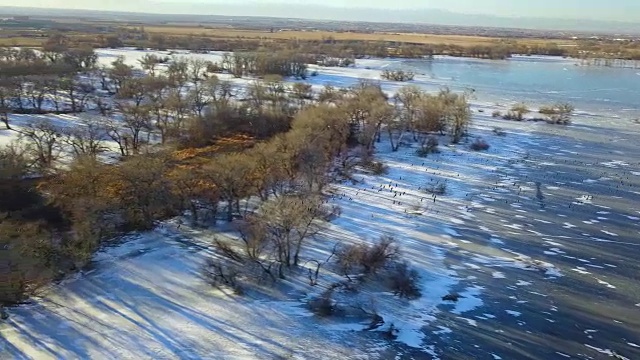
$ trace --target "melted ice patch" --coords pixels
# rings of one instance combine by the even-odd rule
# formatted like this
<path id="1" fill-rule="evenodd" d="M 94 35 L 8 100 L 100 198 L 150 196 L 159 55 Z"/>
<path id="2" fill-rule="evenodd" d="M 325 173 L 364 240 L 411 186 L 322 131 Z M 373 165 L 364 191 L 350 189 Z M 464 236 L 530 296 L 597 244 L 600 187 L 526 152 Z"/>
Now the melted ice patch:
<path id="1" fill-rule="evenodd" d="M 614 237 L 618 237 L 619 235 L 615 233 L 607 231 L 608 230 L 602 230 L 600 231 L 606 234 Z"/>
<path id="2" fill-rule="evenodd" d="M 600 279 L 596 278 L 597 282 L 602 285 L 604 285 L 608 288 L 612 289 L 616 289 L 617 288 L 613 285 L 611 285 L 611 284 Z"/>
<path id="3" fill-rule="evenodd" d="M 617 160 L 613 160 L 615 161 L 605 162 L 601 163 L 601 165 L 611 168 L 615 168 L 629 166 L 629 164 L 623 161 Z"/>
<path id="4" fill-rule="evenodd" d="M 433 334 L 439 335 L 448 334 L 453 332 L 450 328 L 442 326 L 438 326 L 438 328 L 441 330 L 433 331 Z"/>
<path id="5" fill-rule="evenodd" d="M 453 229 L 445 227 L 443 230 L 445 233 L 454 237 L 461 237 L 461 236 L 458 232 Z"/>
<path id="6" fill-rule="evenodd" d="M 492 273 L 492 277 L 496 279 L 502 279 L 506 278 L 505 274 L 501 272 L 497 271 L 496 271 Z"/>
<path id="7" fill-rule="evenodd" d="M 460 294 L 460 298 L 456 304 L 454 309 L 451 313 L 459 315 L 466 312 L 471 311 L 478 307 L 480 307 L 483 303 L 479 296 L 483 288 L 478 286 L 474 286 L 466 289 L 465 291 Z"/>
<path id="8" fill-rule="evenodd" d="M 501 245 L 505 244 L 503 240 L 493 237 L 490 240 L 491 242 L 495 244 L 499 244 Z"/>
<path id="9" fill-rule="evenodd" d="M 571 270 L 583 275 L 591 274 L 591 273 L 587 271 L 588 270 L 582 267 L 578 266 L 572 269 Z"/>
<path id="10" fill-rule="evenodd" d="M 616 358 L 623 360 L 630 360 L 629 358 L 621 356 L 622 355 L 613 352 L 612 350 L 599 348 L 588 344 L 584 344 L 586 347 L 590 349 L 609 356 L 610 357 L 614 357 L 615 355 L 619 356 Z"/>
<path id="11" fill-rule="evenodd" d="M 459 317 L 457 318 L 465 321 L 471 326 L 477 327 L 477 321 L 475 320 L 462 317 Z"/>

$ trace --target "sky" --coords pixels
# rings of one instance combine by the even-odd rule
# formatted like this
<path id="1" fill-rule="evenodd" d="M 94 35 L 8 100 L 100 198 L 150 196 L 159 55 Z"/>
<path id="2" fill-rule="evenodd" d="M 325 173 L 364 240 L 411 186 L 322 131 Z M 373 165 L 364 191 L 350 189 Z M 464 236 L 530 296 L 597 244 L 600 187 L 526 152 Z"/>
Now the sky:
<path id="1" fill-rule="evenodd" d="M 640 22 L 640 0 L 200 0 L 57 0 L 0 0 L 0 6 L 15 6 L 88 9 L 103 10 L 146 11 L 159 13 L 180 11 L 186 14 L 191 6 L 201 15 L 202 8 L 210 4 L 211 14 L 215 14 L 217 5 L 223 3 L 239 5 L 295 4 L 299 5 L 308 4 L 339 7 L 356 7 L 386 9 L 437 9 L 446 10 L 458 13 L 477 14 L 485 14 L 512 17 L 535 17 L 585 19 L 615 21 Z M 290 16 L 295 17 L 295 13 Z"/>

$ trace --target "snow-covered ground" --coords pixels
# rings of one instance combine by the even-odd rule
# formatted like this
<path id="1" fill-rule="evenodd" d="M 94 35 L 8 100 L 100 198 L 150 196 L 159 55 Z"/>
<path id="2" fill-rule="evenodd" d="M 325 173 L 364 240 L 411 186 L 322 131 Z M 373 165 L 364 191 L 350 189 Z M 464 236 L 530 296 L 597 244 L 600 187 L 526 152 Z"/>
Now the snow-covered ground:
<path id="1" fill-rule="evenodd" d="M 524 156 L 527 145 L 533 142 L 530 132 L 543 124 L 502 122 L 489 118 L 492 105 L 475 104 L 474 109 L 486 109 L 484 114 L 476 113 L 472 135 L 482 135 L 492 146 L 488 152 L 470 152 L 466 144 L 441 147 L 442 153 L 423 158 L 415 156 L 415 148 L 404 146 L 394 153 L 385 139 L 376 146 L 376 156 L 389 166 L 389 173 L 381 176 L 356 175 L 358 183 L 335 184 L 331 201 L 342 209 L 342 213 L 318 239 L 308 244 L 304 255 L 310 258 L 325 257 L 337 242 L 375 241 L 382 235 L 392 235 L 402 247 L 402 253 L 421 274 L 423 297 L 413 301 L 401 301 L 387 293 L 376 294 L 376 308 L 387 324 L 392 323 L 399 331 L 397 341 L 389 342 L 362 330 L 367 324 L 317 318 L 304 306 L 307 298 L 320 290 L 290 283 L 289 292 L 261 296 L 237 297 L 213 289 L 200 278 L 199 270 L 215 232 L 182 226 L 178 229 L 176 220 L 165 222 L 153 231 L 129 236 L 123 244 L 97 253 L 92 269 L 47 290 L 30 305 L 8 310 L 11 318 L 0 326 L 0 358 L 16 359 L 105 359 L 266 359 L 287 356 L 297 359 L 376 359 L 392 346 L 406 347 L 426 356 L 435 356 L 432 340 L 424 328 L 445 311 L 460 317 L 482 305 L 483 288 L 479 286 L 460 288 L 462 281 L 455 270 L 445 266 L 445 252 L 468 242 L 452 227 L 464 225 L 474 219 L 476 210 L 490 212 L 493 199 L 511 179 L 506 177 L 493 193 L 487 193 L 489 175 Z M 317 68 L 318 75 L 307 79 L 317 89 L 326 84 L 344 87 L 363 79 L 379 79 L 380 71 L 394 60 L 359 60 L 356 68 Z M 525 270 L 541 270 L 548 279 L 563 275 L 552 265 L 515 253 L 497 250 L 494 254 L 476 255 L 475 261 L 495 269 L 494 279 L 505 278 L 500 268 L 519 268 Z M 121 55 L 133 66 L 147 52 L 131 50 L 99 50 L 100 62 L 109 63 Z M 441 310 L 442 298 L 456 289 L 463 296 L 450 310 Z M 447 182 L 447 194 L 434 198 L 423 190 L 435 182 Z M 414 84 L 436 91 L 441 86 L 417 75 Z M 391 93 L 406 84 L 381 81 L 384 90 Z M 506 138 L 491 134 L 493 126 L 501 126 L 510 133 Z M 191 55 L 218 62 L 222 54 Z M 241 86 L 249 81 L 228 76 L 229 80 Z M 10 139 L 5 130 L 0 132 L 0 142 Z M 73 117 L 51 117 L 68 123 Z M 502 240 L 491 238 L 491 242 L 499 246 Z M 19 125 L 21 118 L 13 115 L 12 120 Z"/>
<path id="2" fill-rule="evenodd" d="M 434 79 L 424 74 L 416 74 L 414 81 L 407 83 L 388 81 L 381 78 L 381 73 L 384 68 L 397 66 L 401 59 L 358 59 L 355 66 L 343 68 L 310 65 L 308 72 L 318 74 L 303 80 L 286 80 L 292 82 L 303 82 L 311 84 L 314 91 L 318 92 L 326 85 L 331 85 L 337 88 L 344 88 L 352 86 L 363 80 L 379 82 L 385 92 L 391 96 L 400 88 L 409 84 L 418 86 L 426 90 L 436 92 L 447 85 L 446 81 Z M 224 52 L 212 52 L 205 54 L 198 54 L 183 50 L 156 51 L 148 50 L 136 50 L 132 48 L 124 48 L 120 49 L 97 49 L 98 65 L 110 66 L 112 62 L 120 57 L 124 58 L 124 63 L 141 71 L 140 60 L 146 55 L 152 54 L 161 57 L 198 59 L 220 63 L 223 57 Z M 35 121 L 41 118 L 46 118 L 62 128 L 70 126 L 76 126 L 82 117 L 95 116 L 97 115 L 92 111 L 87 114 L 71 115 L 9 115 L 9 122 L 14 129 L 18 130 L 27 123 Z M 256 79 L 248 78 L 236 78 L 229 74 L 216 74 L 220 79 L 230 81 L 242 95 L 243 90 Z M 18 132 L 4 130 L 4 124 L 0 124 L 0 147 L 7 145 L 17 138 Z M 493 110 L 507 111 L 508 106 L 474 101 L 473 106 L 490 114 Z M 117 149 L 116 144 L 107 139 L 106 144 L 112 151 Z M 158 64 L 158 71 L 162 71 L 168 64 Z M 45 103 L 44 108 L 53 108 L 52 104 Z"/>
<path id="3" fill-rule="evenodd" d="M 199 268 L 209 251 L 207 247 L 214 235 L 213 231 L 182 227 L 178 231 L 175 221 L 169 221 L 152 232 L 131 235 L 123 245 L 105 250 L 97 255 L 92 270 L 53 287 L 29 305 L 10 310 L 11 318 L 1 326 L 0 358 L 102 358 L 169 359 L 173 358 L 250 359 L 292 354 L 301 359 L 354 358 L 374 358 L 391 344 L 361 331 L 367 324 L 349 323 L 316 318 L 305 308 L 305 301 L 315 289 L 300 289 L 273 297 L 245 298 L 226 295 L 208 286 L 199 276 Z M 461 224 L 474 215 L 463 204 L 468 193 L 485 182 L 486 172 L 523 152 L 509 143 L 527 143 L 525 138 L 515 141 L 515 135 L 508 141 L 498 137 L 490 138 L 493 148 L 487 153 L 468 152 L 466 145 L 442 148 L 442 153 L 424 159 L 414 156 L 414 148 L 404 147 L 394 153 L 387 142 L 378 143 L 376 155 L 390 167 L 388 174 L 380 176 L 360 175 L 358 184 L 339 184 L 335 186 L 333 202 L 341 207 L 342 213 L 318 240 L 308 245 L 305 256 L 326 255 L 336 242 L 373 241 L 384 234 L 393 236 L 402 247 L 403 254 L 422 274 L 423 297 L 411 302 L 400 301 L 390 294 L 380 293 L 375 300 L 378 313 L 399 329 L 397 345 L 410 347 L 426 354 L 433 353 L 429 338 L 422 328 L 437 318 L 442 300 L 460 281 L 455 271 L 447 269 L 443 262 L 445 250 L 465 241 L 443 223 Z M 463 292 L 463 296 L 451 311 L 462 316 L 481 304 L 482 287 L 472 287 Z M 421 189 L 436 179 L 448 181 L 448 194 L 435 200 Z M 515 254 L 510 257 L 483 258 L 497 267 L 517 265 L 521 263 Z"/>

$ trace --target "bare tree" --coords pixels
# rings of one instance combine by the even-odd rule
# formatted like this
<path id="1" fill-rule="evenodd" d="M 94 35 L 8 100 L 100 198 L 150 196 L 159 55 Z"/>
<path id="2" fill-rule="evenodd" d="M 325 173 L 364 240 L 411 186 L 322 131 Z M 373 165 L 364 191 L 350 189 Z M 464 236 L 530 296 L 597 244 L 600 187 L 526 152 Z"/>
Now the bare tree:
<path id="1" fill-rule="evenodd" d="M 108 137 L 112 140 L 118 144 L 119 149 L 121 156 L 125 157 L 130 155 L 130 138 L 126 131 L 122 126 L 120 122 L 117 121 L 111 117 L 105 119 L 105 130 Z"/>
<path id="2" fill-rule="evenodd" d="M 384 119 L 391 114 L 393 110 L 387 102 L 387 97 L 382 91 L 379 84 L 373 84 L 366 82 L 362 82 L 351 89 L 350 96 L 345 106 L 351 118 L 352 126 L 360 143 L 368 150 L 372 149 L 375 141 L 380 139 L 380 129 Z"/>
<path id="3" fill-rule="evenodd" d="M 28 84 L 26 78 L 22 76 L 18 76 L 11 78 L 12 85 L 14 90 L 13 95 L 13 108 L 17 109 L 21 112 L 25 112 L 25 106 L 28 102 L 28 98 L 26 97 Z"/>
<path id="4" fill-rule="evenodd" d="M 234 91 L 233 86 L 229 81 L 221 80 L 216 76 L 214 75 L 208 78 L 205 82 L 203 86 L 207 91 L 207 95 L 211 100 L 211 106 L 216 109 L 223 108 L 228 106 L 232 98 L 233 98 L 237 95 Z"/>
<path id="5" fill-rule="evenodd" d="M 201 119 L 203 118 L 204 114 L 204 109 L 208 106 L 209 100 L 206 96 L 206 90 L 203 86 L 197 85 L 190 89 L 186 97 L 185 102 L 189 104 L 194 115 Z"/>
<path id="6" fill-rule="evenodd" d="M 192 82 L 196 88 L 204 80 L 206 79 L 207 75 L 207 69 L 208 63 L 204 60 L 195 58 L 187 60 L 188 64 L 188 80 Z"/>
<path id="7" fill-rule="evenodd" d="M 80 112 L 84 111 L 87 105 L 95 95 L 96 88 L 94 87 L 92 83 L 86 82 L 78 82 L 76 93 L 78 94 L 77 105 L 77 110 Z"/>
<path id="8" fill-rule="evenodd" d="M 9 122 L 9 113 L 11 112 L 13 99 L 15 91 L 15 89 L 12 85 L 12 82 L 7 79 L 0 79 L 0 121 L 5 124 L 6 129 L 10 130 L 11 128 Z"/>
<path id="9" fill-rule="evenodd" d="M 71 76 L 60 79 L 59 83 L 60 89 L 65 93 L 69 101 L 71 108 L 71 112 L 75 113 L 84 111 L 89 96 L 93 94 L 95 90 L 92 84 L 84 82 L 80 82 Z"/>
<path id="10" fill-rule="evenodd" d="M 183 167 L 177 167 L 172 170 L 169 176 L 173 186 L 173 192 L 181 203 L 183 208 L 190 210 L 193 223 L 197 224 L 200 218 L 200 209 L 205 209 L 210 211 L 215 216 L 218 208 L 219 196 L 216 186 L 204 175 L 202 169 L 198 167 L 193 167 L 185 166 Z"/>
<path id="11" fill-rule="evenodd" d="M 248 197 L 252 190 L 251 181 L 252 163 L 247 155 L 241 154 L 226 154 L 218 157 L 204 167 L 203 171 L 205 175 L 211 182 L 215 184 L 221 199 L 226 202 L 226 217 L 229 222 L 233 221 L 234 208 L 238 210 L 240 199 Z"/>
<path id="12" fill-rule="evenodd" d="M 120 102 L 115 105 L 122 114 L 122 126 L 128 130 L 128 134 L 130 138 L 130 145 L 133 152 L 137 154 L 144 140 L 143 135 L 144 132 L 150 132 L 152 129 L 150 112 L 148 106 L 138 106 L 132 105 L 126 102 Z"/>
<path id="13" fill-rule="evenodd" d="M 406 124 L 407 128 L 411 131 L 415 140 L 417 140 L 416 128 L 419 112 L 418 110 L 419 104 L 426 94 L 418 87 L 414 85 L 409 85 L 401 88 L 394 96 L 394 101 L 399 111 L 399 117 L 402 122 Z"/>
<path id="14" fill-rule="evenodd" d="M 183 58 L 176 58 L 174 57 L 169 64 L 167 71 L 167 75 L 170 82 L 180 91 L 184 88 L 186 84 L 189 80 L 189 63 L 187 59 Z"/>
<path id="15" fill-rule="evenodd" d="M 298 107 L 303 108 L 307 102 L 313 98 L 312 86 L 309 84 L 299 82 L 291 85 L 290 93 L 291 91 L 291 96 L 294 100 L 298 102 Z"/>
<path id="16" fill-rule="evenodd" d="M 439 96 L 425 95 L 420 99 L 416 105 L 416 109 L 415 132 L 416 136 L 423 146 L 429 137 L 429 133 L 438 132 L 443 135 L 447 126 L 447 106 L 444 100 Z"/>
<path id="17" fill-rule="evenodd" d="M 337 209 L 326 207 L 320 197 L 315 195 L 304 196 L 285 196 L 273 199 L 264 203 L 257 214 L 257 219 L 266 230 L 267 235 L 275 246 L 277 260 L 287 267 L 298 266 L 300 259 L 300 253 L 304 242 L 317 234 L 322 228 L 322 224 L 329 220 L 331 216 L 336 214 Z"/>
<path id="18" fill-rule="evenodd" d="M 45 76 L 30 76 L 25 80 L 27 81 L 26 88 L 26 93 L 28 97 L 29 103 L 32 108 L 39 113 L 42 112 L 43 105 L 49 91 L 49 79 Z"/>
<path id="19" fill-rule="evenodd" d="M 137 107 L 141 106 L 147 97 L 149 93 L 148 84 L 149 80 L 141 78 L 134 78 L 130 79 L 121 86 L 120 90 L 116 96 L 120 99 L 131 99 L 134 105 Z M 153 78 L 148 78 L 152 80 L 153 82 Z"/>
<path id="20" fill-rule="evenodd" d="M 155 125 L 159 130 L 164 141 L 171 137 L 179 137 L 183 130 L 185 121 L 189 112 L 189 103 L 183 97 L 178 89 L 172 88 L 167 91 L 164 101 L 164 106 L 163 115 Z"/>
<path id="21" fill-rule="evenodd" d="M 449 123 L 449 127 L 452 138 L 452 142 L 456 145 L 466 133 L 471 119 L 471 113 L 467 99 L 465 95 L 457 95 L 457 96 L 452 103 L 448 111 Z"/>
<path id="22" fill-rule="evenodd" d="M 91 99 L 102 117 L 109 117 L 112 115 L 113 111 L 110 101 L 100 96 L 93 96 L 95 97 L 91 97 Z"/>
<path id="23" fill-rule="evenodd" d="M 170 103 L 168 101 L 170 94 L 169 90 L 170 84 L 169 80 L 163 76 L 155 76 L 149 83 L 148 90 L 149 106 L 154 118 L 153 122 L 155 126 L 159 131 L 161 136 L 161 142 L 164 144 L 167 140 L 170 133 L 173 116 L 169 107 Z"/>
<path id="24" fill-rule="evenodd" d="M 64 135 L 63 142 L 72 147 L 72 150 L 76 157 L 88 156 L 94 159 L 101 153 L 105 151 L 106 149 L 103 142 L 107 134 L 105 127 L 97 120 L 93 118 L 85 118 L 80 122 L 79 126 L 68 128 L 63 131 Z"/>
<path id="25" fill-rule="evenodd" d="M 147 54 L 142 57 L 142 58 L 138 60 L 143 70 L 147 71 L 147 72 L 151 77 L 155 77 L 156 75 L 156 69 L 157 65 L 161 63 L 162 60 L 156 55 L 154 54 Z"/>
<path id="26" fill-rule="evenodd" d="M 171 183 L 166 174 L 168 167 L 168 157 L 155 155 L 133 156 L 118 167 L 118 177 L 122 183 L 118 196 L 130 226 L 139 229 L 148 229 L 153 226 L 154 220 L 174 214 L 178 204 L 171 191 Z"/>
<path id="27" fill-rule="evenodd" d="M 49 171 L 53 168 L 55 160 L 57 160 L 61 151 L 61 140 L 63 136 L 61 129 L 55 125 L 52 121 L 46 118 L 43 118 L 38 120 L 30 122 L 19 131 L 21 139 L 26 142 L 29 155 L 38 169 L 42 171 Z"/>
<path id="28" fill-rule="evenodd" d="M 112 67 L 107 70 L 109 78 L 113 81 L 115 88 L 115 93 L 118 93 L 122 87 L 128 80 L 133 78 L 133 68 L 130 66 L 124 63 L 124 57 L 119 57 L 112 63 Z M 104 77 L 103 79 L 103 88 L 104 86 Z"/>

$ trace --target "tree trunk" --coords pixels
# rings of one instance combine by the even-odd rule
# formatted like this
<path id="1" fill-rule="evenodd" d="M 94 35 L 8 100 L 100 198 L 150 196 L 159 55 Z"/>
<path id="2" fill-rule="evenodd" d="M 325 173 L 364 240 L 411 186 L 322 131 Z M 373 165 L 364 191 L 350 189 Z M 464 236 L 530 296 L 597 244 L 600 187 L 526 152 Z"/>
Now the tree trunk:
<path id="1" fill-rule="evenodd" d="M 194 201 L 190 200 L 187 201 L 189 201 L 194 225 L 198 223 L 198 214 L 197 207 Z"/>
<path id="2" fill-rule="evenodd" d="M 228 222 L 232 222 L 233 220 L 233 202 L 230 198 L 227 202 L 227 220 Z"/>
<path id="3" fill-rule="evenodd" d="M 8 115 L 5 113 L 4 113 L 0 116 L 0 120 L 4 123 L 7 130 L 11 130 L 11 128 L 8 119 Z"/>

